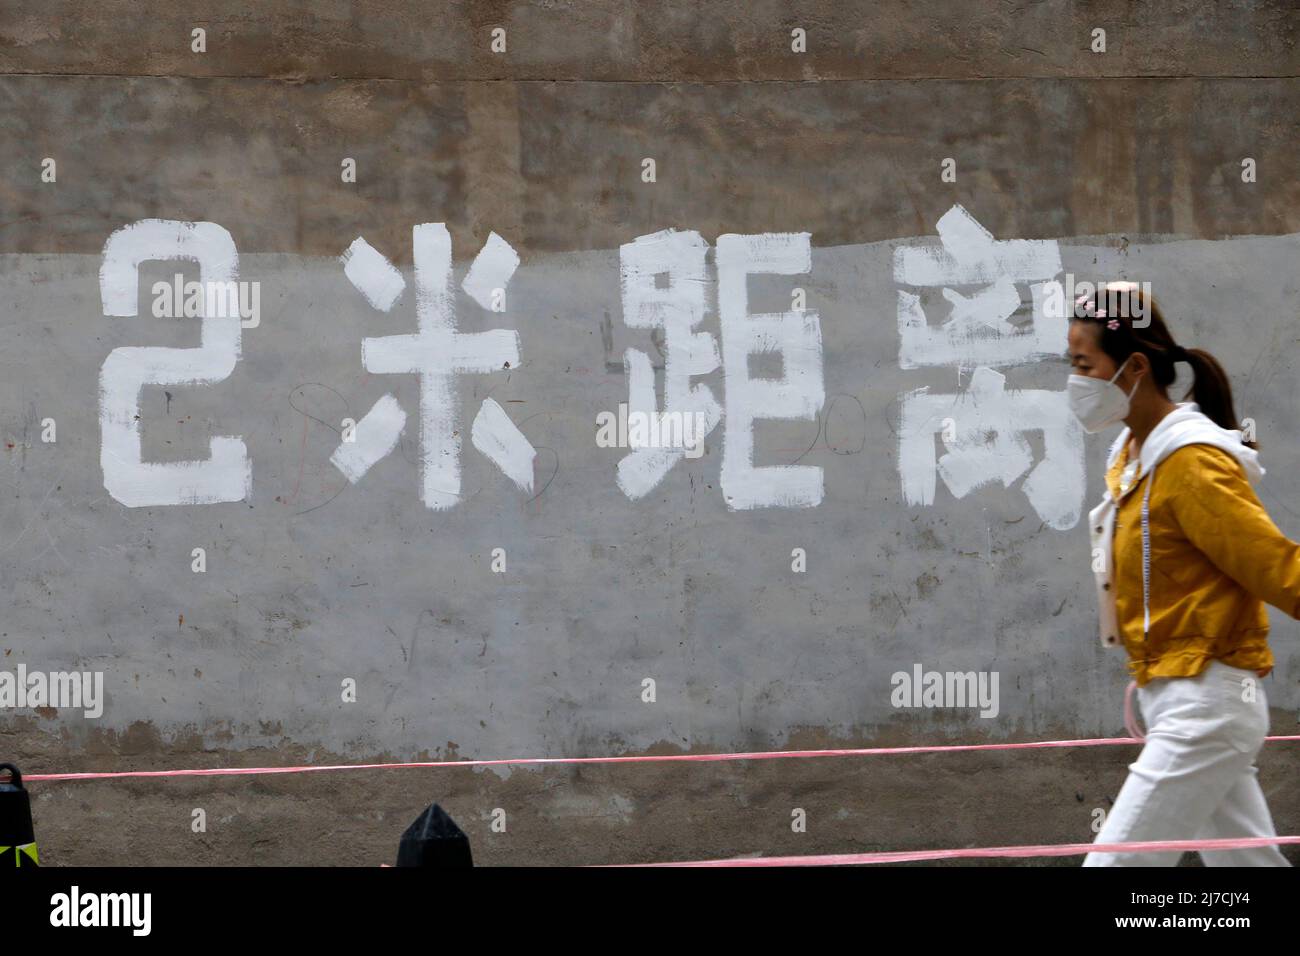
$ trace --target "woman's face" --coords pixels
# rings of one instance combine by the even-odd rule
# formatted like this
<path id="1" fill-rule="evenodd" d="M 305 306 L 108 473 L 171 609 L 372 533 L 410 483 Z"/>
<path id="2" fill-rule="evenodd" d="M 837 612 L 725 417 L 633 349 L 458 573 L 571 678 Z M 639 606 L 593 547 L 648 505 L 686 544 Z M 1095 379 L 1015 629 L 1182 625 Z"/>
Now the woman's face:
<path id="1" fill-rule="evenodd" d="M 1117 363 L 1101 349 L 1099 344 L 1100 330 L 1094 323 L 1085 321 L 1072 321 L 1068 330 L 1068 348 L 1072 370 L 1075 374 L 1109 380 L 1114 376 L 1117 370 Z"/>

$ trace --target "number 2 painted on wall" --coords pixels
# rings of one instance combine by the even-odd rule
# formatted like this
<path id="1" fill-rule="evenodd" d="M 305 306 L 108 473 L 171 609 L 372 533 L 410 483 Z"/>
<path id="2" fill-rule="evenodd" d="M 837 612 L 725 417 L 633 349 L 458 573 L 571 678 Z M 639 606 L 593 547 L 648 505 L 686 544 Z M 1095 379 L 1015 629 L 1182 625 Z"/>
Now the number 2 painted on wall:
<path id="1" fill-rule="evenodd" d="M 121 347 L 111 350 L 100 370 L 101 465 L 106 489 L 117 502 L 133 507 L 242 501 L 251 491 L 251 464 L 241 437 L 211 437 L 209 459 L 175 462 L 147 462 L 142 459 L 139 395 L 144 385 L 194 385 L 218 383 L 231 375 L 239 358 L 241 345 L 241 318 L 237 311 L 232 315 L 203 315 L 200 346 L 196 348 Z M 227 230 L 215 223 L 149 219 L 136 222 L 115 231 L 105 244 L 99 280 L 104 315 L 127 317 L 136 316 L 140 263 L 156 260 L 189 260 L 198 263 L 201 284 L 234 282 L 239 268 L 235 243 Z"/>

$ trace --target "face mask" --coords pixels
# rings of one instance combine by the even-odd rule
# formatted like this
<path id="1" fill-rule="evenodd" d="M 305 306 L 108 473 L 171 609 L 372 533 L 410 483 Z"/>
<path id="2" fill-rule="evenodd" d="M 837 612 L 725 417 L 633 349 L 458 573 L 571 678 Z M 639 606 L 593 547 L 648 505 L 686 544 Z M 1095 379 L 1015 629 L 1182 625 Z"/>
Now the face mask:
<path id="1" fill-rule="evenodd" d="M 1075 374 L 1069 375 L 1067 387 L 1068 403 L 1087 433 L 1094 433 L 1124 418 L 1129 413 L 1131 396 L 1136 391 L 1137 385 L 1127 394 L 1114 382 L 1127 363 L 1127 358 L 1110 380 L 1104 381 L 1094 377 Z"/>

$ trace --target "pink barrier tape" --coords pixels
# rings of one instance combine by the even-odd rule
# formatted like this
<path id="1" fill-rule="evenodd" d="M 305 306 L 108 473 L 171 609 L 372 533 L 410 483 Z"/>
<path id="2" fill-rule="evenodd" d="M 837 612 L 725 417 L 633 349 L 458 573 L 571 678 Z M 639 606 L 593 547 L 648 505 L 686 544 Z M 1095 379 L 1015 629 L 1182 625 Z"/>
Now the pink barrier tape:
<path id="1" fill-rule="evenodd" d="M 1225 838 L 1204 840 L 1148 841 L 1120 843 L 1095 843 L 907 851 L 897 851 L 813 856 L 757 857 L 696 861 L 622 865 L 638 867 L 754 867 L 829 866 L 924 861 L 964 858 L 1014 858 L 1081 855 L 1092 852 L 1119 853 L 1158 851 L 1222 850 L 1282 844 L 1300 844 L 1300 836 L 1275 837 Z"/>
<path id="2" fill-rule="evenodd" d="M 933 745 L 925 746 L 731 753 L 647 755 L 571 758 L 521 758 L 274 767 L 183 769 L 176 770 L 54 773 L 23 773 L 24 782 L 78 781 L 104 779 L 237 775 L 262 775 L 357 770 L 500 766 L 677 762 L 717 762 L 724 761 L 912 754 L 1099 746 L 1142 743 L 1135 738 L 1095 738 L 1087 739 L 968 745 Z M 1300 735 L 1265 737 L 1266 742 L 1300 741 Z"/>

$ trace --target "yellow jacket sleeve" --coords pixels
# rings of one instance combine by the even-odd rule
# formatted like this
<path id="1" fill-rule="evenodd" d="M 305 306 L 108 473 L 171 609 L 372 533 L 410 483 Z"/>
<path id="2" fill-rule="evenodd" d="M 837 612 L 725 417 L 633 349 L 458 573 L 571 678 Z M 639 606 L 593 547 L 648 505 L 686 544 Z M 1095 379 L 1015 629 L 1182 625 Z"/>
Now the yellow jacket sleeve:
<path id="1" fill-rule="evenodd" d="M 1157 467 L 1156 475 L 1159 488 L 1160 470 L 1167 467 L 1178 475 L 1168 502 L 1186 538 L 1222 571 L 1255 596 L 1296 618 L 1300 618 L 1300 545 L 1287 538 L 1271 520 L 1246 477 L 1241 465 L 1227 452 L 1210 445 L 1199 444 L 1182 447 Z"/>

